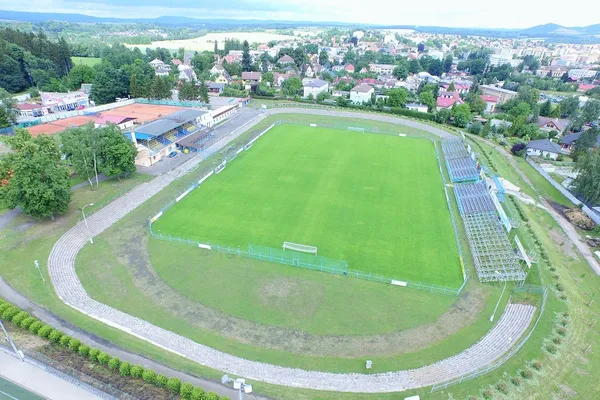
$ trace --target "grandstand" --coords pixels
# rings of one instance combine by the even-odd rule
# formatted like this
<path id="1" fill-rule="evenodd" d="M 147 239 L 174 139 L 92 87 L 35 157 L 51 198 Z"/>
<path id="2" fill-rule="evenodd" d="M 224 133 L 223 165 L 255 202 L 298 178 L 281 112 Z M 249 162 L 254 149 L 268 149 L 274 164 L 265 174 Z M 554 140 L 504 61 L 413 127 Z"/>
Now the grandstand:
<path id="1" fill-rule="evenodd" d="M 495 205 L 485 181 L 475 183 L 462 183 L 454 186 L 454 192 L 460 213 L 463 219 L 468 241 L 470 246 L 477 274 L 481 282 L 496 281 L 513 281 L 524 282 L 526 273 L 520 264 L 519 260 L 500 219 L 496 211 Z"/>
<path id="2" fill-rule="evenodd" d="M 208 127 L 200 123 L 202 115 L 206 114 L 206 111 L 188 109 L 184 109 L 162 117 L 138 127 L 134 131 L 132 136 L 135 138 L 136 144 L 140 145 L 147 149 L 150 156 L 154 156 L 158 153 L 167 153 L 178 147 L 182 148 L 187 147 L 206 135 L 209 130 Z M 185 140 L 185 146 L 179 145 Z"/>
<path id="3" fill-rule="evenodd" d="M 442 142 L 442 149 L 446 162 L 449 175 L 452 182 L 460 182 L 475 181 L 479 179 L 480 173 L 476 162 L 468 149 L 464 145 L 461 139 L 451 140 Z"/>

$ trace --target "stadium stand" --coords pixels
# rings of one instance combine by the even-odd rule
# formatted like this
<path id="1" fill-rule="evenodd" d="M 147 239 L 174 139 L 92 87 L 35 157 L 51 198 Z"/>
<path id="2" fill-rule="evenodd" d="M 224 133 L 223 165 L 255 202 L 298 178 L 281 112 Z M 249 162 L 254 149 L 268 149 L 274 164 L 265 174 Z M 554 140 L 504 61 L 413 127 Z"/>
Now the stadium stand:
<path id="1" fill-rule="evenodd" d="M 480 174 L 477 163 L 473 158 L 461 139 L 455 140 L 442 141 L 442 149 L 451 181 L 454 182 L 459 182 L 478 181 Z"/>

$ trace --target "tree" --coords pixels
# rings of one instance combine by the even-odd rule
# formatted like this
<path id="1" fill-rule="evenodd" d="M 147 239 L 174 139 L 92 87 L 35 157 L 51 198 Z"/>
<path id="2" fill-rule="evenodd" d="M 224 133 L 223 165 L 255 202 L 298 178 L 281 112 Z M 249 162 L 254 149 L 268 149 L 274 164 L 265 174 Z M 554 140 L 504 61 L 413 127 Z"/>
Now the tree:
<path id="1" fill-rule="evenodd" d="M 95 128 L 100 130 L 99 134 L 100 138 L 100 153 L 101 161 L 99 170 L 108 177 L 114 177 L 123 175 L 127 176 L 136 171 L 135 158 L 137 154 L 137 150 L 133 142 L 126 138 L 115 124 L 110 124 L 106 127 L 102 128 Z"/>
<path id="2" fill-rule="evenodd" d="M 481 59 L 476 59 L 471 62 L 470 69 L 470 73 L 473 75 L 477 75 L 483 73 L 484 70 L 486 65 L 485 61 Z"/>
<path id="3" fill-rule="evenodd" d="M 469 105 L 472 112 L 476 114 L 481 114 L 485 111 L 486 107 L 486 103 L 478 94 L 474 93 L 468 93 L 466 98 L 467 102 Z"/>
<path id="4" fill-rule="evenodd" d="M 546 117 L 550 117 L 550 116 L 552 112 L 552 104 L 550 100 L 548 100 L 542 104 L 539 110 L 539 114 L 542 116 Z"/>
<path id="5" fill-rule="evenodd" d="M 514 144 L 511 148 L 511 153 L 516 156 L 524 156 L 524 155 L 526 151 L 526 144 L 521 142 Z"/>
<path id="6" fill-rule="evenodd" d="M 262 74 L 261 81 L 267 83 L 269 83 L 272 87 L 274 83 L 274 76 L 272 72 L 266 72 Z"/>
<path id="7" fill-rule="evenodd" d="M 213 51 L 216 55 L 217 54 L 219 53 L 218 46 L 218 42 L 216 39 L 214 42 L 214 46 Z"/>
<path id="8" fill-rule="evenodd" d="M 463 128 L 467 126 L 471 119 L 471 111 L 468 103 L 463 104 L 455 105 L 452 112 L 454 119 L 454 124 L 459 127 Z"/>
<path id="9" fill-rule="evenodd" d="M 408 66 L 409 72 L 415 74 L 422 71 L 422 68 L 420 63 L 418 59 L 412 59 L 408 62 Z"/>
<path id="10" fill-rule="evenodd" d="M 428 90 L 424 90 L 426 91 L 422 91 L 419 95 L 419 101 L 423 104 L 427 105 L 428 107 L 428 111 L 430 112 L 434 109 L 436 104 L 436 100 L 432 92 Z"/>
<path id="11" fill-rule="evenodd" d="M 472 123 L 469 128 L 469 132 L 476 135 L 480 135 L 483 129 L 483 126 L 481 122 L 477 121 L 476 121 Z"/>
<path id="12" fill-rule="evenodd" d="M 33 139 L 25 129 L 16 129 L 15 136 L 5 139 L 15 152 L 1 159 L 4 166 L 0 171 L 8 165 L 10 169 L 10 177 L 2 177 L 1 183 L 5 190 L 0 191 L 11 209 L 18 206 L 25 214 L 38 218 L 51 217 L 67 211 L 71 196 L 71 191 L 68 168 L 61 162 L 61 154 L 57 141 L 47 135 L 41 135 Z"/>
<path id="13" fill-rule="evenodd" d="M 193 79 L 189 81 L 185 81 L 181 82 L 179 90 L 179 99 L 184 101 L 191 100 L 198 100 L 198 99 L 200 93 L 195 81 Z"/>
<path id="14" fill-rule="evenodd" d="M 600 149 L 589 150 L 581 155 L 576 162 L 576 169 L 578 173 L 577 177 L 574 182 L 576 192 L 582 196 L 586 201 L 596 205 L 600 200 Z"/>
<path id="15" fill-rule="evenodd" d="M 70 163 L 79 177 L 88 181 L 93 188 L 95 177 L 96 187 L 99 183 L 98 176 L 100 157 L 99 152 L 100 140 L 98 131 L 91 122 L 83 126 L 69 129 L 61 135 L 62 152 Z"/>
<path id="16" fill-rule="evenodd" d="M 389 90 L 388 95 L 389 96 L 388 101 L 388 105 L 391 107 L 403 107 L 405 104 L 407 100 L 408 95 L 407 91 L 403 88 L 396 88 L 398 89 L 393 89 Z"/>
<path id="17" fill-rule="evenodd" d="M 107 62 L 104 62 L 96 67 L 96 74 L 92 84 L 93 84 L 91 94 L 90 96 L 96 104 L 103 104 L 113 102 L 115 101 L 117 97 L 127 97 L 130 85 L 129 78 L 123 70 L 115 68 Z"/>
<path id="18" fill-rule="evenodd" d="M 152 98 L 157 99 L 167 99 L 172 97 L 172 84 L 168 77 L 164 76 L 155 76 L 152 83 L 150 94 Z"/>
<path id="19" fill-rule="evenodd" d="M 452 115 L 451 111 L 448 109 L 443 108 L 438 111 L 437 110 L 436 116 L 435 118 L 436 122 L 444 124 L 448 122 L 448 121 Z"/>
<path id="20" fill-rule="evenodd" d="M 321 50 L 321 51 L 319 54 L 319 64 L 321 65 L 325 65 L 329 63 L 329 58 L 328 54 L 325 50 Z"/>
<path id="21" fill-rule="evenodd" d="M 520 102 L 514 107 L 508 111 L 509 116 L 515 121 L 520 118 L 524 117 L 528 117 L 531 112 L 531 108 L 529 104 L 523 101 L 521 102 Z"/>
<path id="22" fill-rule="evenodd" d="M 443 68 L 446 73 L 450 72 L 453 62 L 453 58 L 451 54 L 450 54 L 446 56 L 443 63 Z"/>
<path id="23" fill-rule="evenodd" d="M 423 43 L 419 43 L 417 46 L 417 49 L 419 53 L 422 53 L 424 51 L 425 45 Z"/>
<path id="24" fill-rule="evenodd" d="M 450 84 L 447 91 L 450 92 L 454 92 L 456 90 L 454 82 L 450 82 L 452 83 Z"/>
<path id="25" fill-rule="evenodd" d="M 597 120 L 600 116 L 600 100 L 590 99 L 585 104 L 581 110 L 581 116 L 583 124 L 589 123 Z"/>
<path id="26" fill-rule="evenodd" d="M 69 72 L 68 76 L 67 76 L 69 88 L 71 90 L 76 90 L 80 88 L 82 83 L 92 83 L 96 74 L 96 70 L 92 67 L 84 64 L 80 64 L 74 66 Z"/>
<path id="27" fill-rule="evenodd" d="M 199 96 L 201 101 L 208 104 L 209 102 L 208 88 L 204 81 L 202 81 L 200 85 L 199 92 Z"/>
<path id="28" fill-rule="evenodd" d="M 16 115 L 14 111 L 16 100 L 4 88 L 0 88 L 0 124 L 0 128 L 5 128 L 16 123 Z"/>
<path id="29" fill-rule="evenodd" d="M 297 77 L 293 77 L 284 81 L 282 84 L 281 90 L 284 95 L 290 96 L 294 96 L 298 94 L 298 93 L 302 88 L 302 81 Z"/>
<path id="30" fill-rule="evenodd" d="M 435 59 L 433 59 L 429 64 L 428 69 L 427 69 L 430 74 L 436 76 L 440 76 L 443 74 L 443 70 L 444 66 L 442 61 Z"/>
<path id="31" fill-rule="evenodd" d="M 409 72 L 407 66 L 404 64 L 399 64 L 394 68 L 393 72 L 393 76 L 400 80 L 403 80 L 407 78 Z"/>
<path id="32" fill-rule="evenodd" d="M 242 70 L 245 71 L 251 71 L 251 64 L 252 64 L 250 55 L 249 50 L 250 52 L 249 44 L 247 40 L 246 39 L 243 43 L 242 65 Z"/>
<path id="33" fill-rule="evenodd" d="M 579 99 L 574 96 L 570 96 L 572 97 L 567 97 L 563 99 L 560 103 L 560 106 L 562 113 L 570 118 L 572 118 L 577 114 L 579 107 Z"/>
<path id="34" fill-rule="evenodd" d="M 587 130 L 583 132 L 575 143 L 574 148 L 572 155 L 575 160 L 579 160 L 580 156 L 588 152 L 589 150 L 597 145 L 599 132 L 597 128 L 593 128 Z"/>

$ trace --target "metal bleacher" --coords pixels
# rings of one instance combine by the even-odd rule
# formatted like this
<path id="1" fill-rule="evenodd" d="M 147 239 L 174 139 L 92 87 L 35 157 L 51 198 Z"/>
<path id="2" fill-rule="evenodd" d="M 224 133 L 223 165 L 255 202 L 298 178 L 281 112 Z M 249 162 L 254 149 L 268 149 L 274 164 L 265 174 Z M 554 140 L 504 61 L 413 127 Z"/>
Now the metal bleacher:
<path id="1" fill-rule="evenodd" d="M 471 156 L 461 139 L 457 139 L 455 140 L 447 140 L 442 142 L 442 149 L 450 178 L 452 182 L 460 182 L 477 181 L 480 176 L 476 161 Z"/>

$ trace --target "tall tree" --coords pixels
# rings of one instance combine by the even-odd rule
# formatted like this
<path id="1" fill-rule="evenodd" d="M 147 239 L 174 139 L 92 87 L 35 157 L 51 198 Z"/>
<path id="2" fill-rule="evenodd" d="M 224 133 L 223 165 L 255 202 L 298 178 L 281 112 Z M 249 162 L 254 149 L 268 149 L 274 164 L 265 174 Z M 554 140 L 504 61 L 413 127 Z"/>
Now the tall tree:
<path id="1" fill-rule="evenodd" d="M 409 66 L 409 72 L 415 74 L 422 71 L 422 68 L 419 60 L 417 59 L 412 59 L 408 62 Z"/>
<path id="2" fill-rule="evenodd" d="M 180 84 L 179 93 L 179 100 L 198 100 L 200 93 L 199 89 L 196 84 L 197 83 L 193 80 L 189 81 L 184 81 Z"/>
<path id="3" fill-rule="evenodd" d="M 101 160 L 100 169 L 102 173 L 108 177 L 112 177 L 124 175 L 130 175 L 136 171 L 135 158 L 137 154 L 137 150 L 134 144 L 124 136 L 119 128 L 114 124 L 109 124 L 108 126 L 100 129 L 100 152 Z"/>
<path id="4" fill-rule="evenodd" d="M 560 103 L 561 110 L 563 114 L 570 118 L 571 118 L 575 117 L 578 112 L 579 106 L 579 99 L 574 96 L 570 96 L 572 97 L 567 97 L 563 99 Z"/>
<path id="5" fill-rule="evenodd" d="M 600 149 L 593 149 L 595 150 L 590 150 L 580 156 L 576 164 L 576 169 L 578 173 L 577 177 L 574 182 L 576 190 L 586 201 L 596 205 L 600 200 Z"/>
<path id="6" fill-rule="evenodd" d="M 172 84 L 169 77 L 163 76 L 155 76 L 153 80 L 150 92 L 151 97 L 155 99 L 168 99 L 172 97 Z"/>
<path id="7" fill-rule="evenodd" d="M 407 91 L 403 88 L 399 88 L 395 89 L 391 89 L 388 93 L 389 98 L 388 99 L 388 105 L 391 107 L 401 107 L 405 105 L 408 95 Z"/>
<path id="8" fill-rule="evenodd" d="M 49 136 L 41 135 L 33 139 L 25 129 L 17 129 L 14 137 L 9 137 L 6 142 L 16 151 L 8 156 L 8 162 L 11 172 L 10 177 L 6 180 L 4 189 L 1 193 L 5 196 L 6 203 L 12 208 L 18 207 L 26 214 L 37 218 L 52 217 L 67 211 L 71 196 L 71 190 L 68 169 L 61 161 L 61 153 L 55 140 Z"/>
<path id="9" fill-rule="evenodd" d="M 459 127 L 463 128 L 467 126 L 471 119 L 471 111 L 468 103 L 463 104 L 455 105 L 452 112 L 454 119 L 454 124 Z"/>
<path id="10" fill-rule="evenodd" d="M 573 159 L 578 160 L 580 156 L 588 152 L 592 148 L 597 146 L 599 133 L 597 128 L 593 128 L 587 130 L 583 132 L 575 143 L 574 150 L 572 153 Z"/>
<path id="11" fill-rule="evenodd" d="M 319 54 L 319 64 L 321 65 L 325 65 L 329 63 L 329 58 L 328 54 L 325 50 L 321 50 Z"/>
<path id="12" fill-rule="evenodd" d="M 542 104 L 539 110 L 539 113 L 541 116 L 548 117 L 552 114 L 552 104 L 550 100 L 548 100 Z"/>
<path id="13" fill-rule="evenodd" d="M 242 64 L 242 70 L 245 71 L 251 71 L 251 64 L 252 64 L 250 55 L 249 50 L 250 52 L 249 44 L 247 40 L 246 39 L 243 43 Z"/>
<path id="14" fill-rule="evenodd" d="M 76 90 L 80 88 L 82 83 L 92 83 L 95 77 L 96 72 L 94 68 L 88 65 L 83 64 L 79 64 L 74 66 L 70 71 L 67 77 L 70 90 Z"/>
<path id="15" fill-rule="evenodd" d="M 453 58 L 451 54 L 450 54 L 446 56 L 443 63 L 443 68 L 446 73 L 450 72 L 453 62 Z"/>
<path id="16" fill-rule="evenodd" d="M 100 153 L 100 140 L 98 131 L 91 122 L 83 126 L 69 129 L 61 135 L 62 152 L 73 167 L 77 175 L 81 178 L 87 180 L 92 188 L 99 183 L 98 175 L 99 171 Z"/>
<path id="17" fill-rule="evenodd" d="M 202 81 L 200 85 L 199 92 L 199 94 L 200 100 L 204 102 L 205 103 L 209 103 L 208 87 L 204 81 Z"/>
<path id="18" fill-rule="evenodd" d="M 393 76 L 400 80 L 405 80 L 408 76 L 408 71 L 409 73 L 407 66 L 404 64 L 399 64 L 394 68 L 393 72 Z"/>
<path id="19" fill-rule="evenodd" d="M 0 128 L 5 128 L 16 123 L 16 114 L 14 108 L 17 101 L 4 89 L 0 87 Z"/>
<path id="20" fill-rule="evenodd" d="M 436 100 L 432 92 L 428 90 L 424 90 L 426 91 L 422 91 L 419 95 L 419 101 L 423 104 L 427 105 L 428 107 L 428 111 L 430 112 L 434 109 L 436 104 Z"/>

